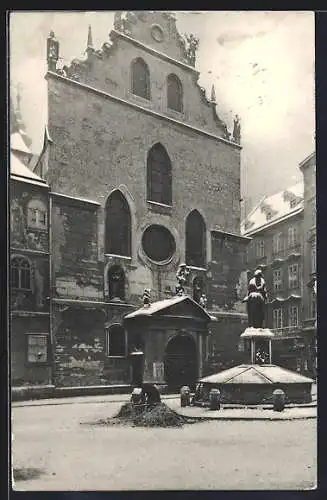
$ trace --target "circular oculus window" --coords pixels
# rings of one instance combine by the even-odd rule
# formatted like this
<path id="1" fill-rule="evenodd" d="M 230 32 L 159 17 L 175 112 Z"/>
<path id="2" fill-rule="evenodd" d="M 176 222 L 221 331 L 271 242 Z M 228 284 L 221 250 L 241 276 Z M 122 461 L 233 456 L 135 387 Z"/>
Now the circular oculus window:
<path id="1" fill-rule="evenodd" d="M 153 25 L 151 29 L 151 34 L 154 40 L 158 42 L 162 42 L 164 39 L 164 33 L 162 29 L 159 25 Z"/>
<path id="2" fill-rule="evenodd" d="M 172 257 L 176 250 L 176 244 L 174 238 L 168 229 L 162 226 L 158 225 L 150 225 L 144 232 L 142 238 L 142 246 L 145 253 L 148 258 L 153 261 L 161 263 L 168 261 Z"/>

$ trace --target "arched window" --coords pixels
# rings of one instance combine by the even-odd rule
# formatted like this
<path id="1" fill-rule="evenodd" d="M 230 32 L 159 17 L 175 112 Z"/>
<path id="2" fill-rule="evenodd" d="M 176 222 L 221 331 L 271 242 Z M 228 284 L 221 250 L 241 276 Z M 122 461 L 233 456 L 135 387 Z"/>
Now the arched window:
<path id="1" fill-rule="evenodd" d="M 206 264 L 206 228 L 204 220 L 200 213 L 196 209 L 188 215 L 186 222 L 186 263 L 191 266 L 204 267 Z"/>
<path id="2" fill-rule="evenodd" d="M 182 112 L 183 108 L 183 92 L 182 85 L 178 77 L 174 74 L 170 74 L 167 79 L 167 108 L 180 112 Z"/>
<path id="3" fill-rule="evenodd" d="M 41 229 L 47 229 L 47 210 L 46 206 L 44 202 L 38 199 L 31 199 L 27 206 L 27 223 L 29 227 Z"/>
<path id="4" fill-rule="evenodd" d="M 199 303 L 201 295 L 205 292 L 205 287 L 204 278 L 200 276 L 198 276 L 194 278 L 193 283 L 193 300 L 194 300 Z"/>
<path id="5" fill-rule="evenodd" d="M 161 144 L 157 143 L 149 150 L 147 161 L 147 200 L 168 205 L 171 205 L 172 201 L 172 168 L 170 159 L 165 149 Z"/>
<path id="6" fill-rule="evenodd" d="M 132 76 L 132 93 L 145 99 L 150 100 L 150 76 L 149 69 L 146 63 L 141 58 L 137 58 L 132 64 L 131 70 Z"/>
<path id="7" fill-rule="evenodd" d="M 110 326 L 107 332 L 107 356 L 125 356 L 125 334 L 124 329 L 119 323 L 114 325 Z"/>
<path id="8" fill-rule="evenodd" d="M 106 205 L 105 222 L 105 253 L 127 256 L 131 256 L 131 216 L 129 206 L 125 198 L 121 192 L 118 190 L 112 193 L 108 198 Z"/>
<path id="9" fill-rule="evenodd" d="M 125 299 L 125 277 L 123 269 L 119 265 L 115 265 L 109 268 L 108 275 L 109 300 L 113 300 L 124 301 Z"/>
<path id="10" fill-rule="evenodd" d="M 29 262 L 25 259 L 20 257 L 14 257 L 11 261 L 11 287 L 16 289 L 29 290 L 31 289 L 31 271 Z"/>

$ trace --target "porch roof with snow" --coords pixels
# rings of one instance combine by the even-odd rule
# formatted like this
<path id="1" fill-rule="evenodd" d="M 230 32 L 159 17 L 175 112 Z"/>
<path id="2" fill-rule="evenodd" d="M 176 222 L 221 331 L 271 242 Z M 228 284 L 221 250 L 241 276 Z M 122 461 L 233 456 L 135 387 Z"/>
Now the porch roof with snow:
<path id="1" fill-rule="evenodd" d="M 205 322 L 211 321 L 216 319 L 209 315 L 203 307 L 202 307 L 190 297 L 186 295 L 178 296 L 154 302 L 148 306 L 144 306 L 133 312 L 126 315 L 124 320 L 129 320 L 148 317 L 157 317 L 182 318 L 189 319 L 191 318 L 201 320 Z"/>

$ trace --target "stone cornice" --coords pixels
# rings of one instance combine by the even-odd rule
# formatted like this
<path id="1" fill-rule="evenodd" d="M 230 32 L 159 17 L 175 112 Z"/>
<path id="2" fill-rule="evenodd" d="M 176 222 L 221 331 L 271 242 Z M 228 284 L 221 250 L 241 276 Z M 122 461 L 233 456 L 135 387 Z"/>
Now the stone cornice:
<path id="1" fill-rule="evenodd" d="M 147 52 L 175 65 L 182 67 L 182 68 L 197 74 L 199 75 L 199 71 L 194 68 L 194 67 L 187 64 L 183 62 L 177 60 L 147 45 L 146 45 L 139 41 L 117 30 L 113 29 L 110 33 L 110 37 L 113 39 L 117 36 L 131 43 L 135 46 L 141 48 Z"/>
<path id="2" fill-rule="evenodd" d="M 70 85 L 78 87 L 102 97 L 119 103 L 160 119 L 169 122 L 200 134 L 211 138 L 228 145 L 239 150 L 243 149 L 241 145 L 218 136 L 212 133 L 177 120 L 149 109 L 143 107 L 134 103 L 95 88 L 85 84 L 63 76 L 51 71 L 48 71 L 45 77 L 46 79 L 50 77 L 60 80 Z"/>

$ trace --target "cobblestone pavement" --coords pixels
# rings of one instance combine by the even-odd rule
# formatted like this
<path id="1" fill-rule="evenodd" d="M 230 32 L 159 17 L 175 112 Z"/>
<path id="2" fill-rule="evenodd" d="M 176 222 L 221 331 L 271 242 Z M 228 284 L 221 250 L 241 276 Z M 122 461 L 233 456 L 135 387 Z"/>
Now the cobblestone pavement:
<path id="1" fill-rule="evenodd" d="M 74 404 L 13 407 L 12 412 L 13 450 L 13 466 L 17 471 L 16 490 L 112 490 L 203 489 L 312 489 L 316 483 L 316 420 L 270 421 L 222 421 L 202 422 L 175 429 L 145 429 L 141 428 L 80 426 L 81 422 L 112 416 L 122 405 L 117 402 L 99 403 L 94 400 L 93 404 Z"/>

